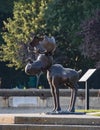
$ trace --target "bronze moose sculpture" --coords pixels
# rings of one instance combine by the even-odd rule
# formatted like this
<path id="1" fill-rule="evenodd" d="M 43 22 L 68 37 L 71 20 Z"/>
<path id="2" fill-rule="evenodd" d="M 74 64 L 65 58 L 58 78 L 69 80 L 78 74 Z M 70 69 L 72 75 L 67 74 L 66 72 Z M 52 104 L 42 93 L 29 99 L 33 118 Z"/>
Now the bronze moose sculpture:
<path id="1" fill-rule="evenodd" d="M 62 112 L 61 111 L 60 103 L 59 98 L 59 86 L 63 84 L 65 84 L 72 89 L 71 97 L 71 101 L 69 107 L 68 112 L 74 112 L 75 108 L 74 110 L 76 98 L 78 86 L 77 81 L 78 83 L 79 76 L 81 72 L 82 71 L 78 71 L 78 72 L 73 69 L 68 68 L 64 68 L 62 65 L 58 64 L 53 64 L 53 58 L 52 54 L 55 50 L 56 46 L 55 44 L 55 40 L 53 39 L 51 39 L 47 40 L 49 38 L 46 36 L 47 39 L 46 39 L 47 41 L 46 42 L 44 37 L 42 40 L 37 38 L 38 42 L 37 44 L 42 43 L 41 45 L 44 44 L 43 42 L 45 41 L 45 44 L 49 45 L 48 46 L 48 47 L 46 46 L 45 47 L 45 51 L 41 51 L 41 47 L 35 48 L 35 52 L 38 52 L 39 54 L 39 55 L 36 60 L 30 63 L 30 62 L 26 65 L 25 70 L 26 73 L 30 75 L 34 75 L 39 74 L 42 70 L 42 72 L 46 71 L 47 73 L 47 79 L 49 83 L 51 90 L 52 95 L 54 100 L 54 107 L 53 112 L 58 113 Z M 33 47 L 32 43 L 37 39 L 35 38 L 34 40 L 34 37 L 32 41 L 29 45 Z M 49 48 L 48 50 L 49 46 L 53 48 L 50 51 Z M 33 44 L 36 45 L 34 47 L 38 45 Z M 40 54 L 41 52 L 42 54 Z M 47 47 L 47 50 L 46 48 Z"/>

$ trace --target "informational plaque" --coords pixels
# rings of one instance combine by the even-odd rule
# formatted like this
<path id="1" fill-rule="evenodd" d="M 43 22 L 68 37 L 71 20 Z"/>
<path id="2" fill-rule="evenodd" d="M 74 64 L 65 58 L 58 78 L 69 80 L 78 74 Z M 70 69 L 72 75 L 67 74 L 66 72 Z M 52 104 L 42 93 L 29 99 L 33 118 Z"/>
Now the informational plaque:
<path id="1" fill-rule="evenodd" d="M 81 78 L 79 81 L 80 82 L 86 82 L 96 70 L 97 69 L 89 69 Z"/>
<path id="2" fill-rule="evenodd" d="M 96 70 L 97 69 L 89 69 L 81 78 L 79 81 L 80 82 L 85 82 L 85 110 L 88 110 L 89 108 L 89 88 L 87 84 L 87 81 L 92 75 Z"/>

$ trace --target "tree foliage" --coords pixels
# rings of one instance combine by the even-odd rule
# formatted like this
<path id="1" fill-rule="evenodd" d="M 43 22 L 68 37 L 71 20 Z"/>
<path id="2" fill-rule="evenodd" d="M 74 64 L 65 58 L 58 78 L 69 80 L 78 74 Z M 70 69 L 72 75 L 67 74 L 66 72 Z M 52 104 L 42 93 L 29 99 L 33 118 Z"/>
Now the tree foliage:
<path id="1" fill-rule="evenodd" d="M 12 67 L 13 66 L 15 66 L 17 68 L 21 68 L 26 64 L 24 64 L 26 59 L 28 55 L 27 48 L 27 44 L 25 44 L 29 41 L 30 37 L 29 37 L 31 32 L 35 32 L 36 31 L 38 26 L 37 27 L 37 23 L 38 15 L 39 15 L 41 10 L 40 9 L 41 6 L 39 2 L 35 0 L 33 1 L 24 2 L 26 1 L 19 2 L 15 2 L 14 4 L 13 19 L 9 18 L 8 17 L 7 22 L 4 21 L 5 28 L 5 32 L 3 32 L 3 37 L 5 41 L 6 45 L 2 45 L 1 59 L 4 61 L 9 61 L 9 63 L 8 65 Z M 41 1 L 41 4 L 43 4 L 43 1 Z"/>
<path id="2" fill-rule="evenodd" d="M 82 28 L 81 34 L 83 38 L 83 44 L 81 45 L 81 49 L 84 55 L 85 56 L 89 57 L 97 62 L 97 67 L 100 67 L 100 10 L 96 10 L 94 13 L 94 15 L 90 18 L 84 22 L 83 23 L 81 26 Z"/>
<path id="3" fill-rule="evenodd" d="M 80 41 L 81 41 L 79 37 L 77 37 L 77 33 L 80 29 L 79 26 L 82 20 L 86 19 L 90 14 L 91 16 L 91 10 L 92 10 L 100 6 L 100 2 L 98 2 L 98 0 L 87 0 L 66 0 L 68 1 L 62 0 L 38 0 L 40 1 L 34 0 L 20 0 L 22 1 L 15 2 L 14 5 L 13 15 L 13 19 L 9 18 L 4 22 L 5 28 L 4 33 L 3 31 L 3 36 L 5 43 L 1 48 L 1 60 L 5 61 L 9 61 L 9 66 L 14 66 L 17 68 L 23 68 L 25 64 L 25 59 L 26 59 L 28 55 L 27 48 L 27 44 L 30 39 L 31 41 L 30 34 L 32 32 L 38 34 L 42 34 L 53 35 L 55 36 L 58 48 L 57 49 L 55 56 L 55 62 L 63 64 L 66 66 L 69 66 L 75 68 L 82 67 L 84 62 L 80 52 L 79 53 L 78 46 L 80 45 Z"/>
<path id="4" fill-rule="evenodd" d="M 81 20 L 82 19 L 84 18 L 84 14 L 82 8 L 82 2 L 74 1 L 70 0 L 66 1 L 62 0 L 52 0 L 51 4 L 50 2 L 47 9 L 45 13 L 45 17 L 44 18 L 46 22 L 46 31 L 47 35 L 49 33 L 53 34 L 56 38 L 57 42 L 57 47 L 58 45 L 56 56 L 56 62 L 58 62 L 65 65 L 66 66 L 68 66 L 76 68 L 76 64 L 78 63 L 80 55 L 79 51 L 77 49 L 78 44 L 78 40 L 76 36 L 76 33 L 78 30 L 79 25 Z M 51 15 L 48 15 L 49 14 Z"/>
<path id="5" fill-rule="evenodd" d="M 80 52 L 78 49 L 79 43 L 80 45 L 81 40 L 77 35 L 77 33 L 80 29 L 80 25 L 83 20 L 88 18 L 92 13 L 93 10 L 100 7 L 100 2 L 97 0 L 96 1 L 92 0 L 79 0 L 81 1 L 73 0 L 68 0 L 67 2 L 64 0 L 52 0 L 52 1 L 49 5 L 47 9 L 45 14 L 46 28 L 46 33 L 51 32 L 52 32 L 53 35 L 56 36 L 57 43 L 58 47 L 57 49 L 58 49 L 56 57 L 57 62 L 59 62 L 64 64 L 67 66 L 76 68 L 81 67 L 82 67 L 81 65 L 82 63 L 84 67 L 83 60 L 85 63 L 85 61 L 89 63 L 87 59 L 84 59 L 84 57 L 82 57 Z M 51 15 L 48 15 L 49 14 Z"/>

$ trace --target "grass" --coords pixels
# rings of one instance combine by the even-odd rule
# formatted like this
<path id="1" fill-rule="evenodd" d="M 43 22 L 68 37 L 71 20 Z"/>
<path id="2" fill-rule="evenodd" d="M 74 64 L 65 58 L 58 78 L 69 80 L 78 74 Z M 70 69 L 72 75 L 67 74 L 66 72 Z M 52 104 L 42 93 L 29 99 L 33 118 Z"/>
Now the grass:
<path id="1" fill-rule="evenodd" d="M 93 109 L 85 110 L 81 109 L 83 110 L 75 110 L 78 112 L 84 112 L 89 113 L 100 112 L 99 108 L 97 111 L 97 109 Z"/>
<path id="2" fill-rule="evenodd" d="M 96 110 L 97 109 L 91 109 L 87 110 L 76 110 L 76 112 L 82 112 L 89 113 L 94 116 L 100 116 L 100 109 Z"/>
<path id="3" fill-rule="evenodd" d="M 93 115 L 95 116 L 100 116 L 100 113 L 96 113 L 96 114 Z"/>

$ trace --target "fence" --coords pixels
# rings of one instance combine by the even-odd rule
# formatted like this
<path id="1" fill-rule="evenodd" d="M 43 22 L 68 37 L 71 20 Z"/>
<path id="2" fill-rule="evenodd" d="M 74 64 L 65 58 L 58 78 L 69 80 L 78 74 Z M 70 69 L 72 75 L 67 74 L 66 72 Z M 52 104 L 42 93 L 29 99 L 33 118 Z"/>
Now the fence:
<path id="1" fill-rule="evenodd" d="M 52 105 L 52 96 L 50 90 L 51 89 L 28 89 L 24 90 L 20 89 L 0 89 L 0 107 L 4 106 L 5 107 L 10 107 L 8 106 L 12 107 L 14 106 L 13 103 L 14 102 L 16 106 L 16 101 L 21 103 L 21 101 L 23 106 L 32 106 L 30 105 L 37 107 L 51 107 Z M 89 105 L 93 107 L 91 108 L 100 108 L 100 91 L 99 89 L 95 90 L 96 89 L 90 89 L 89 94 L 90 103 Z M 60 89 L 60 97 L 62 106 L 65 106 L 65 108 L 67 103 L 68 105 L 70 101 L 70 97 L 71 93 L 70 89 Z M 85 89 L 79 89 L 78 91 L 77 100 L 76 104 L 77 108 L 84 108 L 85 104 Z"/>

